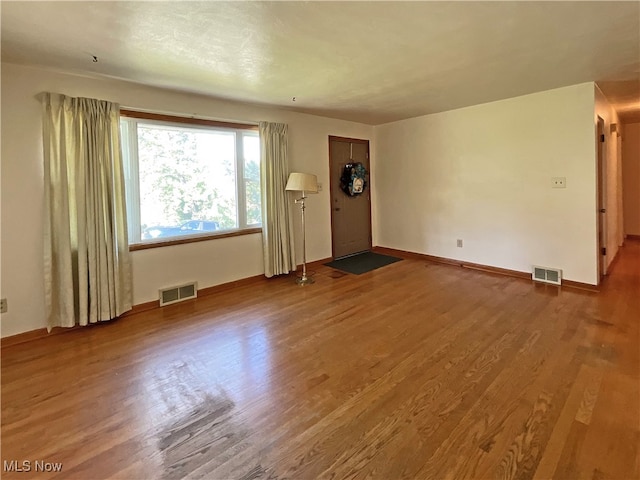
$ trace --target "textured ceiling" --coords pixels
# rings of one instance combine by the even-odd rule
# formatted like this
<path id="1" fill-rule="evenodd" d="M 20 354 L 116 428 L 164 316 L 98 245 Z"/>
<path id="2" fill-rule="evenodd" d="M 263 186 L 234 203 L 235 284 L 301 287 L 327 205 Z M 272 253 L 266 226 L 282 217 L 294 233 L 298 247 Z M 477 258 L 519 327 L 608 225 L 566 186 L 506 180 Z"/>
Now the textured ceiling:
<path id="1" fill-rule="evenodd" d="M 133 2 L 2 2 L 2 59 L 9 62 L 50 67 L 73 72 L 106 76 L 242 101 L 275 105 L 315 114 L 375 124 L 442 111 L 588 81 L 597 81 L 612 104 L 630 116 L 640 109 L 640 2 Z M 92 54 L 100 59 L 92 63 Z"/>

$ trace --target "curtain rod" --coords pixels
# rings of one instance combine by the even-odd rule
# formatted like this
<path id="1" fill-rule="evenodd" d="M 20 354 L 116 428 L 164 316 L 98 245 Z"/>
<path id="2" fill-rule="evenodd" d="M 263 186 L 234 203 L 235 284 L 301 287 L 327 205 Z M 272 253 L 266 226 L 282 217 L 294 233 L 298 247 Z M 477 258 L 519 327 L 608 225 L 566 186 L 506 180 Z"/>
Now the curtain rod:
<path id="1" fill-rule="evenodd" d="M 235 123 L 255 126 L 259 126 L 259 122 L 242 120 L 220 118 L 204 116 L 193 113 L 179 113 L 167 111 L 156 110 L 125 106 L 126 105 L 120 105 L 120 110 L 128 110 L 132 112 L 143 113 L 172 116 L 201 120 L 219 122 Z"/>

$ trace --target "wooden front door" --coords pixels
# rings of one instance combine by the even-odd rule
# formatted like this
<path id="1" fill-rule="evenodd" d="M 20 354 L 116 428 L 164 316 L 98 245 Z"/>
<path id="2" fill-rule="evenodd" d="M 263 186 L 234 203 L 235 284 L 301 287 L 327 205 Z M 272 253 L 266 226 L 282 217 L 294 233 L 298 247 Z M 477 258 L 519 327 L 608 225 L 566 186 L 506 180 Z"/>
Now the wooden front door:
<path id="1" fill-rule="evenodd" d="M 331 211 L 332 229 L 332 251 L 334 259 L 344 257 L 371 249 L 371 222 L 369 140 L 364 140 L 330 136 L 329 141 Z M 367 183 L 363 193 L 355 196 L 348 195 L 341 188 L 340 180 L 345 164 L 360 162 L 368 172 L 366 178 Z"/>

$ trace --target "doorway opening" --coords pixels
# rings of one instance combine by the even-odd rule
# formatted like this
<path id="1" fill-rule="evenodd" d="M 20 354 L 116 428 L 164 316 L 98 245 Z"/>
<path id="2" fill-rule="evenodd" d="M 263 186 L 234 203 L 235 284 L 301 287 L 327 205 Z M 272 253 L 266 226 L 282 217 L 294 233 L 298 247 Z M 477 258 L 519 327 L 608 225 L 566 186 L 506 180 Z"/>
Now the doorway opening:
<path id="1" fill-rule="evenodd" d="M 597 127 L 597 135 L 596 139 L 597 151 L 597 213 L 598 259 L 598 284 L 602 281 L 603 277 L 607 274 L 607 252 L 606 245 L 607 241 L 606 202 L 606 155 L 605 150 L 606 146 L 605 125 L 604 120 L 598 116 Z"/>

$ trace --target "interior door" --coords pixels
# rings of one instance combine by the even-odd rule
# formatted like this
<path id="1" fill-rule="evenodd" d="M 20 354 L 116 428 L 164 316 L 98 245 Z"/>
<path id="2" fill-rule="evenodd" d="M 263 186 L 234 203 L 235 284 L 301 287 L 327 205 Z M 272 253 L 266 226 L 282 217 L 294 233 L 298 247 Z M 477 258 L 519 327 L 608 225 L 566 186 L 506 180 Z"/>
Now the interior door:
<path id="1" fill-rule="evenodd" d="M 606 203 L 606 159 L 605 152 L 606 144 L 605 127 L 604 120 L 598 116 L 597 133 L 597 178 L 598 238 L 598 262 L 599 282 L 607 272 L 607 258 L 606 254 L 607 234 Z"/>
<path id="2" fill-rule="evenodd" d="M 369 141 L 330 136 L 329 141 L 331 213 L 332 227 L 332 247 L 334 259 L 344 257 L 371 249 L 371 223 Z M 360 195 L 350 196 L 341 189 L 340 180 L 345 164 L 361 162 L 367 171 L 365 191 Z"/>

